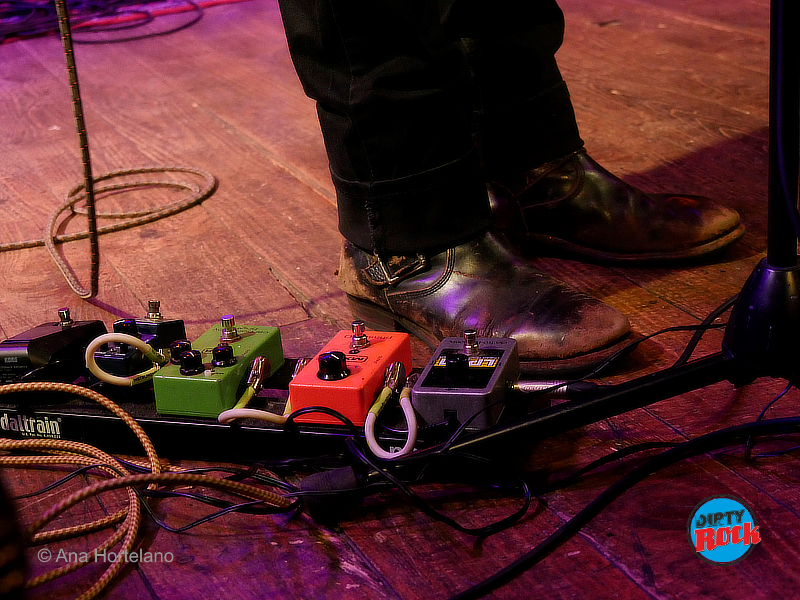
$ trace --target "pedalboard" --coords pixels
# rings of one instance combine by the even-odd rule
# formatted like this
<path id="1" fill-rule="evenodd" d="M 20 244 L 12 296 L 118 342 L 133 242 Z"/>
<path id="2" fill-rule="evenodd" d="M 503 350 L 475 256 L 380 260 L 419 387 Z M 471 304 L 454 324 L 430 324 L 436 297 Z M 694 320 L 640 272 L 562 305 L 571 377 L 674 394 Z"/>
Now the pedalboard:
<path id="1" fill-rule="evenodd" d="M 72 321 L 68 307 L 58 311 L 60 321 L 43 324 L 0 342 L 0 382 L 9 383 L 20 381 L 46 381 L 71 382 L 86 371 L 83 356 L 86 348 L 93 339 L 107 332 L 104 322 L 98 320 L 84 321 Z"/>
<path id="2" fill-rule="evenodd" d="M 269 361 L 269 377 L 284 365 L 284 359 L 279 328 L 264 326 L 236 326 L 233 315 L 222 316 L 222 322 L 212 327 L 191 344 L 190 350 L 185 342 L 175 341 L 175 347 L 180 348 L 180 356 L 172 356 L 170 364 L 164 366 L 153 377 L 156 410 L 160 414 L 215 418 L 222 412 L 234 406 L 244 388 L 252 364 L 256 357 L 263 356 Z"/>
<path id="3" fill-rule="evenodd" d="M 472 431 L 486 429 L 497 422 L 501 414 L 509 383 L 516 382 L 519 377 L 519 359 L 516 341 L 511 338 L 477 338 L 474 330 L 467 330 L 463 338 L 451 337 L 443 339 L 412 390 L 412 403 L 422 426 L 455 420 L 460 425 L 471 419 L 466 428 Z"/>
<path id="4" fill-rule="evenodd" d="M 384 386 L 387 368 L 399 361 L 407 374 L 412 372 L 411 342 L 408 333 L 366 331 L 363 321 L 354 321 L 350 331 L 340 331 L 310 360 L 285 361 L 279 328 L 263 326 L 236 326 L 232 315 L 227 315 L 192 343 L 185 338 L 184 321 L 163 319 L 158 302 L 150 301 L 146 318 L 115 321 L 114 332 L 135 336 L 171 358 L 170 362 L 152 374 L 152 385 L 119 387 L 103 382 L 103 393 L 111 393 L 169 455 L 232 459 L 267 454 L 305 456 L 340 447 L 352 432 L 346 421 L 360 428 Z M 411 397 L 419 426 L 417 440 L 424 446 L 447 438 L 460 424 L 473 431 L 489 428 L 508 415 L 507 394 L 518 381 L 520 367 L 516 342 L 509 338 L 477 338 L 474 331 L 468 331 L 463 338 L 445 338 L 414 384 Z M 37 380 L 58 381 L 88 385 L 92 380 L 82 361 L 88 344 L 107 331 L 102 321 L 71 322 L 68 309 L 61 309 L 58 323 L 46 323 L 0 343 L 0 376 L 5 382 Z M 125 425 L 103 408 L 79 398 L 62 399 L 44 392 L 0 405 L 0 435 L 14 437 L 43 437 L 99 443 L 118 452 L 136 452 L 138 442 L 128 433 Z M 250 408 L 280 415 L 299 411 L 290 437 L 281 425 L 245 416 L 229 424 L 219 423 L 216 417 L 242 400 L 254 360 L 261 355 L 270 364 L 263 377 L 271 380 L 251 398 Z M 129 378 L 152 366 L 132 345 L 110 340 L 94 354 L 96 362 L 108 373 Z M 384 446 L 402 445 L 409 437 L 398 427 L 383 427 L 377 437 Z"/>
<path id="5" fill-rule="evenodd" d="M 394 332 L 366 332 L 363 321 L 353 321 L 352 331 L 340 331 L 294 378 L 289 384 L 289 402 L 291 411 L 314 406 L 322 406 L 338 411 L 355 425 L 363 427 L 367 413 L 383 386 L 386 368 L 394 362 L 401 361 L 407 373 L 411 371 L 412 364 L 409 334 Z M 306 423 L 343 425 L 340 419 L 320 412 L 314 412 L 297 417 L 296 421 Z"/>

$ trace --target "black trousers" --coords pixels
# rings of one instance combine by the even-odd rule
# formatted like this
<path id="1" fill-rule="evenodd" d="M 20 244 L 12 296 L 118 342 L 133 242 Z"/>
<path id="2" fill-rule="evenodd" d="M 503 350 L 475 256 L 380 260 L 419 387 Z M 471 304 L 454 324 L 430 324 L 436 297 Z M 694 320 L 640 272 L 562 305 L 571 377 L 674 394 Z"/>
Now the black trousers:
<path id="1" fill-rule="evenodd" d="M 484 182 L 542 164 L 582 147 L 568 91 L 553 57 L 563 40 L 564 16 L 553 0 L 279 0 L 292 59 L 307 94 L 315 100 L 337 195 L 340 232 L 351 242 L 370 251 L 401 254 L 436 251 L 465 241 L 492 224 Z"/>

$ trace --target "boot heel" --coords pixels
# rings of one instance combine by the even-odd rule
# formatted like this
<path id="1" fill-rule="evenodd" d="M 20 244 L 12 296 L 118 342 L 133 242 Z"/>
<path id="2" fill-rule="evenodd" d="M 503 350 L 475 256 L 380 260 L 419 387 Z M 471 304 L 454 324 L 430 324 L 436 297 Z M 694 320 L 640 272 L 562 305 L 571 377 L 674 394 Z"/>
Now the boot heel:
<path id="1" fill-rule="evenodd" d="M 392 332 L 402 330 L 399 324 L 389 312 L 373 304 L 349 295 L 346 295 L 354 318 L 362 319 L 369 330 L 380 331 Z"/>

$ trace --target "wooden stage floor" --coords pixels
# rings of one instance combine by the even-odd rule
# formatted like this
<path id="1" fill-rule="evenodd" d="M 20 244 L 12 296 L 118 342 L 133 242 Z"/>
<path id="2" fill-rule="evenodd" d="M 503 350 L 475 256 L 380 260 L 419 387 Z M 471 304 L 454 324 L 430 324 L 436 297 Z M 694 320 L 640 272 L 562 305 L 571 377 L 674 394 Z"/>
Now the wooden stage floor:
<path id="1" fill-rule="evenodd" d="M 305 97 L 290 63 L 276 0 L 251 0 L 208 8 L 199 23 L 175 34 L 119 44 L 76 47 L 95 174 L 153 164 L 201 166 L 219 178 L 219 190 L 201 205 L 158 222 L 101 237 L 100 293 L 92 302 L 74 297 L 42 247 L 0 253 L 0 336 L 5 339 L 41 323 L 56 320 L 56 310 L 68 305 L 74 319 L 102 319 L 108 327 L 118 317 L 143 316 L 148 299 L 160 299 L 165 316 L 184 319 L 192 339 L 230 312 L 240 324 L 280 326 L 286 357 L 310 356 L 350 321 L 347 304 L 334 279 L 340 245 L 334 196 L 313 103 Z M 622 268 L 587 265 L 556 257 L 534 257 L 538 267 L 626 312 L 636 333 L 648 334 L 667 326 L 695 324 L 739 289 L 766 249 L 769 3 L 752 0 L 563 0 L 568 32 L 559 59 L 589 152 L 609 169 L 646 190 L 705 194 L 739 210 L 748 229 L 743 241 L 711 263 L 675 268 Z M 449 597 L 499 570 L 535 545 L 638 462 L 634 458 L 598 470 L 572 487 L 544 494 L 518 526 L 481 540 L 431 520 L 393 492 L 380 493 L 335 526 L 319 526 L 306 517 L 228 515 L 183 534 L 169 533 L 146 521 L 139 547 L 151 552 L 172 552 L 174 562 L 127 565 L 105 598 L 382 598 L 411 600 Z M 542 562 L 493 593 L 496 598 L 732 599 L 789 597 L 800 584 L 800 521 L 796 453 L 746 462 L 741 446 L 701 456 L 657 472 L 626 493 Z M 57 36 L 0 45 L 0 244 L 40 238 L 50 212 L 82 177 L 64 61 Z M 766 379 L 738 388 L 721 383 L 534 444 L 526 466 L 534 482 L 556 479 L 604 455 L 646 441 L 678 442 L 754 419 L 785 383 Z M 687 522 L 695 506 L 714 494 L 743 498 L 757 516 L 762 540 L 744 560 L 726 567 L 702 561 L 687 541 Z M 463 486 L 430 486 L 420 490 L 440 511 L 476 527 L 517 509 L 519 498 L 492 495 Z M 616 382 L 654 371 L 676 360 L 690 334 L 670 334 L 645 343 L 611 378 Z M 100 572 L 91 567 L 31 591 L 31 598 L 70 598 L 79 595 Z M 36 490 L 59 475 L 41 470 L 4 470 L 2 476 L 16 494 Z M 205 514 L 209 508 L 191 500 L 158 503 L 159 514 L 177 526 Z M 117 195 L 102 201 L 101 210 L 161 203 L 169 193 Z M 65 492 L 61 489 L 18 504 L 27 524 Z M 78 241 L 64 250 L 85 281 L 88 271 L 87 244 Z M 794 415 L 798 394 L 793 390 L 767 413 L 771 417 Z M 74 519 L 104 512 L 113 501 L 104 498 L 83 504 Z M 697 355 L 718 351 L 721 331 L 707 333 Z M 28 554 L 32 574 L 48 570 L 33 550 Z M 423 366 L 430 353 L 417 342 L 414 361 Z M 788 448 L 795 442 L 781 439 L 755 448 Z M 82 219 L 72 219 L 65 230 L 83 229 Z"/>

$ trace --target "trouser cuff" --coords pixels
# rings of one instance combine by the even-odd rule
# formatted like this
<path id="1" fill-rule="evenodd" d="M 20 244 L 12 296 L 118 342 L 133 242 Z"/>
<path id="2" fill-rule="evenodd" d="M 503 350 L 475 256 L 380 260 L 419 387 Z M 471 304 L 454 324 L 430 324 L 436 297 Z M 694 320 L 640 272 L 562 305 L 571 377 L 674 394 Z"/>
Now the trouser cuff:
<path id="1" fill-rule="evenodd" d="M 518 104 L 481 110 L 476 117 L 480 123 L 475 138 L 480 152 L 485 179 L 492 180 L 530 169 L 578 150 L 583 147 L 566 83 L 562 82 L 541 93 Z"/>
<path id="2" fill-rule="evenodd" d="M 352 243 L 364 249 L 382 254 L 434 253 L 465 242 L 490 226 L 492 221 L 485 185 L 481 178 L 477 153 L 473 151 L 460 159 L 426 172 L 391 180 L 371 182 L 347 181 L 331 173 L 337 193 L 340 232 Z"/>

